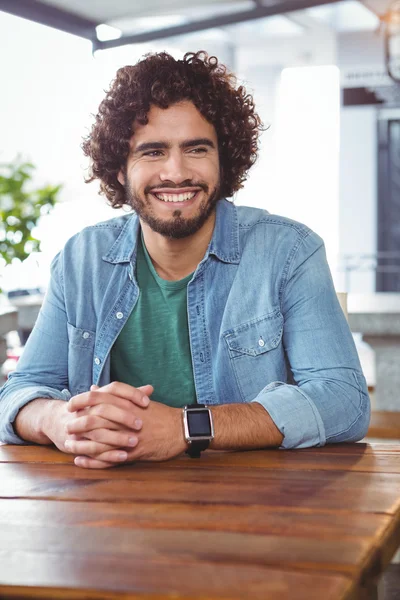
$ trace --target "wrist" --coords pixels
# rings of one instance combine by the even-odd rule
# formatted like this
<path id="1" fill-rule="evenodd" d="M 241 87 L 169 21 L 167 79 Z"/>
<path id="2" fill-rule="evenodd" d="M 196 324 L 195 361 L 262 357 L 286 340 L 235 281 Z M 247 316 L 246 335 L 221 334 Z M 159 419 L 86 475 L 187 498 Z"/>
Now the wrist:
<path id="1" fill-rule="evenodd" d="M 50 407 L 50 404 L 57 401 L 41 398 L 36 398 L 23 406 L 18 413 L 13 423 L 13 427 L 16 434 L 23 440 L 39 444 L 47 445 L 52 443 L 49 437 L 45 426 L 47 413 Z"/>
<path id="2" fill-rule="evenodd" d="M 185 437 L 185 434 L 183 420 L 183 409 L 179 408 L 177 409 L 173 409 L 177 411 L 175 416 L 176 418 L 176 426 L 177 434 L 176 438 L 177 442 L 177 454 L 181 454 L 187 451 L 189 445 Z"/>
<path id="3" fill-rule="evenodd" d="M 59 427 L 59 423 L 61 418 L 61 414 L 66 410 L 66 402 L 62 400 L 49 399 L 44 401 L 42 411 L 41 411 L 38 423 L 38 428 L 41 435 L 49 441 L 41 443 L 54 444 L 56 427 Z"/>

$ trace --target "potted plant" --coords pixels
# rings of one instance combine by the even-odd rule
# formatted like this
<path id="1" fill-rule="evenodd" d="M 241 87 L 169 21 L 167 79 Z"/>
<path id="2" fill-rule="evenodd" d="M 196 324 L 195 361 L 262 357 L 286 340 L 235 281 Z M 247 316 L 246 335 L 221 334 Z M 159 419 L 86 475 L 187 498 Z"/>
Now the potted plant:
<path id="1" fill-rule="evenodd" d="M 32 233 L 40 218 L 45 215 L 49 214 L 58 200 L 61 185 L 54 186 L 34 187 L 32 183 L 35 166 L 18 157 L 11 163 L 0 163 L 0 301 L 2 292 L 1 285 L 1 274 L 5 266 L 16 260 L 23 262 L 31 253 L 40 251 L 40 241 Z M 31 331 L 31 321 L 34 321 L 41 304 L 42 295 L 40 289 L 9 290 L 8 297 L 10 304 L 18 308 L 18 332 L 21 344 L 24 345 Z M 0 366 L 4 359 L 4 347 L 5 341 L 0 337 Z M 7 328 L 2 327 L 2 333 L 7 332 Z M 30 306 L 31 301 L 35 301 L 36 305 Z M 3 320 L 8 316 L 3 313 Z M 31 294 L 37 294 L 27 298 Z"/>
<path id="2" fill-rule="evenodd" d="M 0 163 L 0 270 L 15 260 L 23 261 L 33 252 L 40 251 L 40 240 L 34 237 L 32 232 L 42 216 L 49 214 L 57 202 L 61 185 L 54 186 L 50 185 L 37 188 L 32 187 L 33 174 L 35 167 L 32 163 L 23 161 L 19 156 L 13 162 L 5 163 Z M 0 281 L 0 294 L 1 292 L 1 279 Z"/>

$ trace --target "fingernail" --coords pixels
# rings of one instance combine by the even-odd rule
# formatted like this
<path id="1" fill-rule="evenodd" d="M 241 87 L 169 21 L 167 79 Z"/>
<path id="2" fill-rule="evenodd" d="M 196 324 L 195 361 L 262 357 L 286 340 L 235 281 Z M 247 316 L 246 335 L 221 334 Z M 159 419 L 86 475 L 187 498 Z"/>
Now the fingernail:
<path id="1" fill-rule="evenodd" d="M 118 455 L 118 460 L 119 460 L 123 461 L 127 459 L 128 456 L 126 452 L 120 452 Z"/>
<path id="2" fill-rule="evenodd" d="M 148 406 L 150 402 L 150 399 L 146 396 L 144 396 L 142 400 L 144 406 Z"/>
<path id="3" fill-rule="evenodd" d="M 137 429 L 141 428 L 143 424 L 141 420 L 140 419 L 136 419 L 135 422 L 135 426 Z"/>
<path id="4" fill-rule="evenodd" d="M 129 446 L 136 446 L 137 442 L 137 438 L 135 437 L 130 437 L 128 441 L 129 442 Z"/>

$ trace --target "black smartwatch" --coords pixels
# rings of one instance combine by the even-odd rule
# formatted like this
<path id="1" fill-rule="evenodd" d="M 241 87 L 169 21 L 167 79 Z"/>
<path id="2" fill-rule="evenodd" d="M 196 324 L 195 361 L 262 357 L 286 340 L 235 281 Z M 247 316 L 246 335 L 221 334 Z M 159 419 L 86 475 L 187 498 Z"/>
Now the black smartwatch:
<path id="1" fill-rule="evenodd" d="M 183 407 L 183 418 L 184 436 L 189 445 L 186 453 L 193 458 L 199 458 L 202 451 L 206 450 L 214 436 L 214 431 L 211 411 L 205 404 L 194 404 Z"/>

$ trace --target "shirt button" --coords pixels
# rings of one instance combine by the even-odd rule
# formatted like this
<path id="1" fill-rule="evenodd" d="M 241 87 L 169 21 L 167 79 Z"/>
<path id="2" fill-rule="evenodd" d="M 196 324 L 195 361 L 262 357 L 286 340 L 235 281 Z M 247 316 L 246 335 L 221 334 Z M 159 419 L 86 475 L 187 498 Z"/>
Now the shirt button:
<path id="1" fill-rule="evenodd" d="M 84 339 L 88 339 L 90 336 L 91 335 L 87 332 L 84 332 L 82 335 L 82 336 Z"/>
<path id="2" fill-rule="evenodd" d="M 118 319 L 122 319 L 124 315 L 123 314 L 122 312 L 117 312 L 116 314 L 116 318 Z"/>
<path id="3" fill-rule="evenodd" d="M 258 342 L 258 343 L 260 347 L 264 347 L 265 345 L 265 344 L 264 340 L 260 338 Z"/>
<path id="4" fill-rule="evenodd" d="M 94 360 L 95 364 L 98 365 L 99 365 L 101 361 L 100 360 L 97 356 Z"/>

